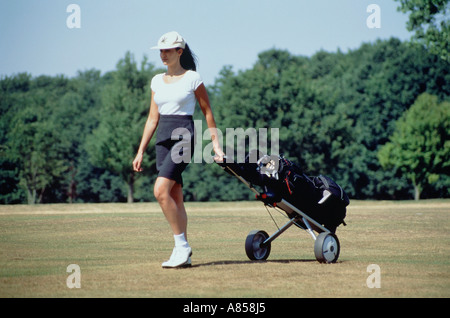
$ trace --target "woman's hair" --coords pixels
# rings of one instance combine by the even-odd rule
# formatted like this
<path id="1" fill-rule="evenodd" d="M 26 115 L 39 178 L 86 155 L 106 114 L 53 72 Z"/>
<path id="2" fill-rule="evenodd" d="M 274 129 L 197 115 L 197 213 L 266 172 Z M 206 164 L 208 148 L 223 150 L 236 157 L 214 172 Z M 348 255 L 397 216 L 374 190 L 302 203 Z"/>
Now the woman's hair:
<path id="1" fill-rule="evenodd" d="M 192 52 L 187 44 L 186 44 L 182 54 L 180 58 L 180 63 L 183 68 L 187 70 L 197 71 L 197 59 L 196 55 Z"/>

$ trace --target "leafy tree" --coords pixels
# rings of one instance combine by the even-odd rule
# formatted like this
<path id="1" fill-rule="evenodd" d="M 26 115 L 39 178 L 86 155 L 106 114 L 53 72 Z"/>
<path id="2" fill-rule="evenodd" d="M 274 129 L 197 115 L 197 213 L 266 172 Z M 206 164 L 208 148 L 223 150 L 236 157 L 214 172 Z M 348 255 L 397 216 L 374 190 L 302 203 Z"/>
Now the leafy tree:
<path id="1" fill-rule="evenodd" d="M 28 203 L 33 204 L 37 202 L 41 202 L 46 189 L 50 188 L 56 179 L 62 178 L 63 174 L 67 169 L 65 161 L 63 157 L 65 141 L 61 139 L 57 132 L 62 128 L 54 122 L 45 117 L 45 107 L 37 101 L 32 99 L 24 100 L 27 105 L 25 108 L 17 113 L 12 120 L 12 128 L 8 134 L 8 141 L 6 145 L 9 159 L 19 168 L 19 172 L 20 185 L 26 189 Z"/>
<path id="2" fill-rule="evenodd" d="M 129 52 L 117 63 L 117 70 L 112 76 L 112 82 L 104 87 L 101 96 L 101 113 L 99 125 L 88 138 L 86 142 L 86 149 L 92 162 L 96 167 L 103 168 L 119 176 L 127 185 L 128 189 L 127 202 L 134 202 L 134 184 L 136 175 L 132 168 L 131 162 L 137 150 L 148 113 L 150 97 L 149 82 L 155 71 L 152 65 L 144 58 L 139 70 L 133 56 Z M 155 157 L 152 152 L 154 147 L 149 146 L 148 150 L 151 160 L 145 163 L 148 171 L 151 166 L 155 164 Z"/>
<path id="3" fill-rule="evenodd" d="M 91 186 L 94 182 L 84 170 L 92 171 L 93 167 L 89 163 L 84 146 L 86 138 L 98 124 L 99 120 L 100 94 L 103 85 L 100 74 L 100 71 L 92 69 L 77 73 L 79 74 L 69 82 L 69 88 L 63 96 L 59 99 L 57 107 L 53 111 L 53 116 L 54 120 L 60 123 L 64 129 L 58 133 L 69 145 L 69 150 L 65 155 L 65 159 L 69 167 L 64 179 L 64 183 L 59 190 L 62 193 L 58 194 L 70 202 L 76 202 L 80 194 L 89 203 L 90 197 L 94 192 Z M 94 173 L 96 182 L 102 178 Z M 79 178 L 80 174 L 85 176 L 85 178 Z"/>
<path id="4" fill-rule="evenodd" d="M 330 88 L 335 88 L 336 99 L 345 104 L 345 111 L 353 121 L 353 128 L 357 150 L 353 159 L 353 170 L 348 172 L 352 175 L 350 185 L 356 191 L 351 195 L 360 198 L 404 198 L 408 191 L 408 185 L 405 178 L 394 177 L 395 171 L 381 169 L 376 153 L 380 144 L 387 143 L 395 128 L 395 121 L 413 104 L 416 97 L 425 91 L 438 96 L 442 99 L 446 99 L 450 94 L 448 63 L 429 53 L 422 47 L 399 41 L 393 38 L 388 40 L 378 41 L 372 44 L 363 44 L 359 49 L 342 56 L 343 61 L 339 62 L 346 70 L 342 76 L 334 79 L 329 77 L 322 78 L 324 85 Z"/>
<path id="5" fill-rule="evenodd" d="M 222 70 L 214 88 L 213 105 L 217 111 L 217 123 L 223 131 L 226 127 L 267 127 L 276 127 L 280 129 L 280 151 L 296 162 L 309 174 L 327 173 L 343 184 L 348 192 L 355 198 L 404 198 L 408 186 L 405 178 L 394 177 L 396 171 L 382 170 L 377 157 L 378 146 L 387 142 L 395 127 L 394 123 L 413 102 L 416 96 L 426 91 L 445 99 L 450 95 L 448 63 L 430 54 L 421 47 L 402 42 L 395 38 L 362 45 L 360 49 L 344 54 L 339 51 L 335 53 L 320 51 L 309 58 L 291 55 L 285 51 L 271 50 L 261 53 L 253 68 L 234 74 L 229 66 Z"/>
<path id="6" fill-rule="evenodd" d="M 285 156 L 296 162 L 309 174 L 325 173 L 335 178 L 353 198 L 396 199 L 407 199 L 413 191 L 409 181 L 402 169 L 389 165 L 382 169 L 378 156 L 379 146 L 390 142 L 398 126 L 396 122 L 415 102 L 417 97 L 425 92 L 435 96 L 441 101 L 450 100 L 450 64 L 421 45 L 392 38 L 363 44 L 357 49 L 345 53 L 320 51 L 310 57 L 295 56 L 284 50 L 271 49 L 260 53 L 255 65 L 235 73 L 230 66 L 224 66 L 213 86 L 208 89 L 217 124 L 225 135 L 226 128 L 279 128 L 280 150 Z M 81 202 L 126 201 L 128 196 L 140 201 L 154 200 L 150 189 L 155 177 L 153 145 L 149 146 L 144 161 L 146 174 L 138 178 L 131 170 L 131 162 L 135 154 L 148 113 L 150 97 L 149 81 L 157 71 L 144 60 L 140 66 L 128 52 L 118 63 L 115 70 L 102 75 L 96 70 L 83 71 L 73 78 L 42 76 L 34 78 L 25 73 L 0 78 L 0 202 L 6 204 L 27 202 L 27 191 L 31 202 Z M 204 164 L 190 164 L 183 176 L 185 185 L 184 192 L 187 200 L 246 200 L 252 197 L 251 192 L 216 165 Z M 433 170 L 431 180 L 439 174 L 437 181 L 427 185 L 421 185 L 421 197 L 440 197 L 449 196 L 450 176 Z M 204 120 L 204 115 L 198 109 L 193 118 Z M 202 140 L 204 146 L 209 145 L 210 140 Z"/>
<path id="7" fill-rule="evenodd" d="M 425 185 L 437 181 L 439 174 L 445 174 L 449 175 L 450 167 L 450 103 L 446 102 L 438 103 L 438 97 L 425 93 L 418 97 L 415 102 L 396 123 L 396 129 L 388 142 L 379 150 L 378 155 L 380 162 L 383 167 L 388 167 L 393 166 L 401 170 L 408 178 L 414 186 L 415 200 L 419 200 L 421 191 Z"/>
<path id="8" fill-rule="evenodd" d="M 0 81 L 0 203 L 20 203 L 25 199 L 25 195 L 19 186 L 19 178 L 17 169 L 15 164 L 9 155 L 9 148 L 6 144 L 8 140 L 8 133 L 13 127 L 11 121 L 22 104 L 23 96 L 30 89 L 31 81 L 31 75 L 26 73 L 21 73 L 10 77 L 3 77 Z"/>
<path id="9" fill-rule="evenodd" d="M 409 20 L 407 23 L 407 30 L 415 32 L 414 38 L 428 47 L 432 53 L 437 54 L 450 63 L 450 21 L 449 17 L 450 11 L 449 0 L 395 0 L 401 3 L 400 4 L 399 10 L 405 13 L 409 13 Z"/>

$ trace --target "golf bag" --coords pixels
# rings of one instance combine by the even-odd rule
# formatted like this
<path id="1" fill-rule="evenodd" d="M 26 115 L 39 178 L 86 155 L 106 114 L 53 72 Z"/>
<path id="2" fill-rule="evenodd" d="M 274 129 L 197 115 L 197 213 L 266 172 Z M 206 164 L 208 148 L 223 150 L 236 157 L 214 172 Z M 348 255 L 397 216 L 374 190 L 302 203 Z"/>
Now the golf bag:
<path id="1" fill-rule="evenodd" d="M 252 184 L 259 186 L 263 189 L 264 196 L 260 199 L 267 204 L 274 205 L 282 199 L 286 200 L 334 233 L 337 227 L 341 224 L 345 224 L 344 220 L 346 216 L 346 208 L 349 204 L 349 198 L 343 189 L 330 177 L 321 175 L 317 176 L 309 176 L 303 173 L 302 169 L 282 156 L 270 156 L 264 155 L 259 157 L 259 160 L 255 163 L 251 163 L 248 155 L 245 164 L 240 164 L 238 168 L 242 177 Z"/>

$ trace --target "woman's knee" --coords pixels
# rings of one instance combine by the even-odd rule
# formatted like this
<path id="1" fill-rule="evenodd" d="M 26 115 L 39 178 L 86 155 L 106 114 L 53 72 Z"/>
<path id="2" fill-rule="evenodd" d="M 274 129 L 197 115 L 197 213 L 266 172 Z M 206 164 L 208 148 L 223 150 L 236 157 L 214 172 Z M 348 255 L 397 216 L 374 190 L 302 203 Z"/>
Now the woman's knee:
<path id="1" fill-rule="evenodd" d="M 161 202 L 168 199 L 171 195 L 171 191 L 173 186 L 172 181 L 168 179 L 157 178 L 157 179 L 154 186 L 154 195 L 158 202 Z"/>
<path id="2" fill-rule="evenodd" d="M 156 199 L 158 202 L 162 201 L 165 195 L 161 188 L 156 186 L 155 184 L 154 191 L 154 195 Z"/>

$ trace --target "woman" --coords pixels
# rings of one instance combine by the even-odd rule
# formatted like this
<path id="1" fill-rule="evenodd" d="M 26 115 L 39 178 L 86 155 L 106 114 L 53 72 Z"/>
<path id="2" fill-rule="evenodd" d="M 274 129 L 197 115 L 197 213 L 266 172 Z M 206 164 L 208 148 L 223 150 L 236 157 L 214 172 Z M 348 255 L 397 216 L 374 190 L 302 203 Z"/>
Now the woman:
<path id="1" fill-rule="evenodd" d="M 170 225 L 174 235 L 175 245 L 170 259 L 162 264 L 162 268 L 172 268 L 190 266 L 192 250 L 187 240 L 187 214 L 184 206 L 181 174 L 187 166 L 189 160 L 173 160 L 173 156 L 179 158 L 186 149 L 192 158 L 194 141 L 194 127 L 192 118 L 197 100 L 204 115 L 211 134 L 216 161 L 222 160 L 224 155 L 219 142 L 216 125 L 205 86 L 196 70 L 196 63 L 195 58 L 182 36 L 176 32 L 170 32 L 163 35 L 159 40 L 157 46 L 151 49 L 159 49 L 162 62 L 167 66 L 167 72 L 155 76 L 151 82 L 152 95 L 149 115 L 144 130 L 138 152 L 133 162 L 133 170 L 142 171 L 141 166 L 144 152 L 157 128 L 156 152 L 158 176 L 154 186 L 154 194 L 159 203 L 166 218 Z M 190 143 L 186 145 L 185 134 L 181 139 L 173 140 L 172 134 L 176 128 L 182 128 L 184 132 L 189 132 Z M 174 136 L 180 136 L 176 132 Z M 183 147 L 179 146 L 183 141 Z"/>

